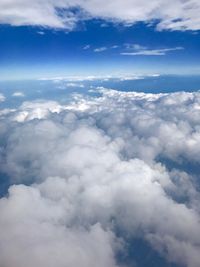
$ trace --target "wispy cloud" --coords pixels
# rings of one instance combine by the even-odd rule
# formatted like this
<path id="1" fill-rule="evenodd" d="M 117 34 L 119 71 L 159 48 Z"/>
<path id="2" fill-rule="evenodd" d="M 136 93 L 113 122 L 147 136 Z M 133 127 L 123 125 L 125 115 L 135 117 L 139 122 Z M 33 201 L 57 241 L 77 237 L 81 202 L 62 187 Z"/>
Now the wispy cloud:
<path id="1" fill-rule="evenodd" d="M 89 45 L 85 45 L 83 48 L 83 50 L 88 50 L 90 49 L 94 52 L 98 52 L 96 53 L 101 52 L 108 50 L 121 48 L 120 47 L 120 45 L 115 45 L 117 44 L 109 46 L 107 47 L 108 46 L 97 47 L 92 50 L 92 46 L 88 44 Z"/>
<path id="2" fill-rule="evenodd" d="M 131 44 L 126 44 L 126 51 L 121 52 L 120 54 L 126 56 L 159 56 L 163 56 L 167 54 L 169 52 L 180 50 L 182 50 L 185 48 L 181 47 L 166 48 L 156 49 L 151 49 L 147 47 L 139 45 L 140 44 L 136 44 L 130 45 Z"/>
<path id="3" fill-rule="evenodd" d="M 37 34 L 41 35 L 45 35 L 45 32 L 43 31 L 37 31 Z"/>
<path id="4" fill-rule="evenodd" d="M 98 53 L 101 52 L 106 51 L 108 48 L 104 46 L 105 47 L 100 47 L 93 50 L 93 51 Z"/>
<path id="5" fill-rule="evenodd" d="M 89 45 L 85 45 L 83 48 L 83 50 L 87 50 L 91 48 L 91 46 Z"/>
<path id="6" fill-rule="evenodd" d="M 112 49 L 116 49 L 119 48 L 119 45 L 114 45 L 110 48 Z"/>

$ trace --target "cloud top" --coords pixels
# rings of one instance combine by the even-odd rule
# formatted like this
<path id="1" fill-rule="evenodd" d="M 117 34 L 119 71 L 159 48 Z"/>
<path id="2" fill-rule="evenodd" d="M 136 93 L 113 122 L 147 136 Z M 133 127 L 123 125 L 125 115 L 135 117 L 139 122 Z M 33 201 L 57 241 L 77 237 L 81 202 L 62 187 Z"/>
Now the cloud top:
<path id="1" fill-rule="evenodd" d="M 34 1 L 18 0 L 1 0 L 0 7 L 0 23 L 13 25 L 14 26 L 26 25 L 47 27 L 60 29 L 73 30 L 76 26 L 78 22 L 94 18 L 100 19 L 116 23 L 121 23 L 125 25 L 131 25 L 138 22 L 155 23 L 158 30 L 200 30 L 200 24 L 199 16 L 200 8 L 200 4 L 198 0 L 189 0 L 185 1 L 181 0 L 170 0 L 167 2 L 164 0 L 155 0 L 151 1 L 141 0 L 129 0 L 124 2 L 123 0 L 110 1 L 86 0 L 61 0 L 57 1 L 53 0 L 49 1 L 46 0 L 42 1 L 38 0 Z"/>
<path id="2" fill-rule="evenodd" d="M 115 267 L 126 266 L 125 262 L 120 262 L 116 256 L 120 254 L 127 258 L 127 245 L 136 238 L 142 239 L 167 260 L 190 267 L 200 267 L 200 218 L 198 182 L 198 169 L 200 148 L 199 144 L 200 134 L 199 121 L 200 93 L 149 94 L 132 92 L 122 92 L 98 88 L 99 97 L 75 94 L 69 105 L 62 105 L 54 101 L 44 101 L 24 102 L 20 108 L 3 114 L 1 118 L 1 137 L 5 142 L 0 151 L 0 169 L 10 177 L 10 186 L 7 194 L 0 199 L 0 265 L 7 267 L 22 266 L 47 266 L 51 267 L 80 266 Z"/>

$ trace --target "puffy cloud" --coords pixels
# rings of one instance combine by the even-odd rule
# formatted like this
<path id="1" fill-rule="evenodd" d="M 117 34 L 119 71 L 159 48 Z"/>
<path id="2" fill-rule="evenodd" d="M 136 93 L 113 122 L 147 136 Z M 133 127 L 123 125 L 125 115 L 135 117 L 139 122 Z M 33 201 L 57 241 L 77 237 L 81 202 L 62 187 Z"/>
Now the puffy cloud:
<path id="1" fill-rule="evenodd" d="M 181 0 L 169 0 L 167 3 L 163 0 L 155 0 L 151 1 L 141 0 L 128 0 L 124 2 L 123 0 L 109 1 L 89 0 L 85 1 L 81 0 L 59 0 L 43 1 L 37 0 L 33 2 L 24 0 L 1 0 L 0 7 L 0 22 L 17 26 L 22 25 L 28 25 L 50 27 L 71 30 L 76 26 L 77 22 L 88 19 L 94 18 L 98 18 L 109 21 L 131 25 L 137 22 L 144 22 L 151 23 L 157 21 L 157 29 L 161 30 L 165 29 L 174 30 L 200 30 L 200 24 L 199 15 L 200 9 L 200 4 L 198 0 L 189 0 L 185 1 Z"/>
<path id="2" fill-rule="evenodd" d="M 59 266 L 85 266 L 112 267 L 116 266 L 113 254 L 114 238 L 111 232 L 103 230 L 99 223 L 90 226 L 88 229 L 78 226 L 66 226 L 65 221 L 66 206 L 61 207 L 57 201 L 44 196 L 41 191 L 36 188 L 20 185 L 16 186 L 12 186 L 9 191 L 9 199 L 1 199 L 0 203 L 1 217 L 0 221 L 1 231 L 0 233 L 1 239 L 0 245 L 1 249 L 1 257 L 0 261 L 1 265 L 7 267 L 22 266 L 48 266 L 52 267 Z M 66 188 L 65 181 L 55 181 L 55 190 L 60 189 L 64 185 Z M 53 185 L 48 185 L 49 188 Z"/>
<path id="3" fill-rule="evenodd" d="M 28 102 L 24 102 L 20 108 L 18 113 L 14 115 L 13 120 L 15 121 L 22 122 L 27 120 L 40 119 L 45 118 L 51 113 L 58 113 L 64 108 L 56 102 L 54 101 L 38 101 L 32 102 L 26 101 Z"/>
<path id="4" fill-rule="evenodd" d="M 121 266 L 117 257 L 118 253 L 126 253 L 126 243 L 135 238 L 142 238 L 168 260 L 190 267 L 198 267 L 200 263 L 200 209 L 199 204 L 200 196 L 196 182 L 200 148 L 199 143 L 200 130 L 199 121 L 200 93 L 148 94 L 132 92 L 121 92 L 99 88 L 100 97 L 93 97 L 75 94 L 71 103 L 64 105 L 51 101 L 26 102 L 17 110 L 7 114 L 1 120 L 6 126 L 0 134 L 5 140 L 5 145 L 1 147 L 0 167 L 10 178 L 11 185 L 8 194 L 0 200 L 0 264 L 6 267 L 22 266 L 99 266 Z M 16 120 L 21 112 L 26 112 L 26 119 Z M 42 116 L 36 116 L 38 108 L 42 111 Z M 190 168 L 185 168 L 188 163 Z"/>

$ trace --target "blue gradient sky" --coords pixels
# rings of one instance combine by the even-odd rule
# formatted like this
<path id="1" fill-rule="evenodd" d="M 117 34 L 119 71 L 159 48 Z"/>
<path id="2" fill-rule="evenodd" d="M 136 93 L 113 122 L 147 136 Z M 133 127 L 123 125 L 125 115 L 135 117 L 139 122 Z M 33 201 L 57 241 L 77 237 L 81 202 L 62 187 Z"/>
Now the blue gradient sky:
<path id="1" fill-rule="evenodd" d="M 147 26 L 143 23 L 139 23 L 129 27 L 120 26 L 93 19 L 78 27 L 75 31 L 67 32 L 63 30 L 45 29 L 37 27 L 30 27 L 24 26 L 18 27 L 14 27 L 6 25 L 0 25 L 0 79 L 8 79 L 37 78 L 55 76 L 80 75 L 112 75 L 142 73 L 181 74 L 200 74 L 200 35 L 198 31 L 157 31 L 154 26 Z M 148 50 L 170 49 L 183 48 L 172 51 L 168 51 L 165 55 L 121 55 L 120 53 L 126 52 L 134 49 L 127 50 L 128 45 L 135 45 L 140 46 Z M 107 49 L 98 53 L 94 50 L 102 47 Z"/>

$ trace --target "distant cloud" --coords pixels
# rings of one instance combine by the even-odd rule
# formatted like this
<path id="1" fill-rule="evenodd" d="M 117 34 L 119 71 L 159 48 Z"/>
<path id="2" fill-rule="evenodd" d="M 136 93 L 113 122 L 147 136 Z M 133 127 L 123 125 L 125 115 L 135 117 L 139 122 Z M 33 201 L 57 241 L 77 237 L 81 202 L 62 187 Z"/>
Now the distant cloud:
<path id="1" fill-rule="evenodd" d="M 146 77 L 158 77 L 159 75 L 158 73 L 146 74 L 123 73 L 123 74 L 112 75 L 86 76 L 75 76 L 57 77 L 44 77 L 39 79 L 39 80 L 46 81 L 51 81 L 58 84 L 62 83 L 62 90 L 64 87 L 65 89 L 66 84 L 63 84 L 65 82 L 72 87 L 74 87 L 80 85 L 84 86 L 84 81 L 94 81 L 99 80 L 103 81 L 114 80 L 118 81 L 121 80 L 121 81 L 125 80 L 129 80 L 142 79 Z M 78 82 L 83 82 L 81 83 Z"/>
<path id="2" fill-rule="evenodd" d="M 112 45 L 114 46 L 105 47 L 107 46 L 100 47 L 96 47 L 98 48 L 93 49 L 93 51 L 99 53 L 97 52 L 101 52 L 111 49 L 116 49 L 120 47 L 119 45 Z M 87 50 L 91 48 L 91 45 L 87 45 L 83 47 L 83 50 Z"/>
<path id="3" fill-rule="evenodd" d="M 65 81 L 72 83 L 77 82 L 92 81 L 97 80 L 108 79 L 113 77 L 109 75 L 99 76 L 101 75 L 97 76 L 92 75 L 88 76 L 73 76 L 57 77 L 43 77 L 38 80 L 47 81 L 53 81 L 55 83 L 59 83 Z"/>
<path id="4" fill-rule="evenodd" d="M 50 1 L 46 0 L 37 0 L 33 1 L 21 0 L 20 2 L 15 0 L 0 0 L 0 24 L 9 24 L 15 26 L 20 26 L 24 25 L 48 27 L 67 30 L 71 31 L 75 28 L 78 22 L 96 18 L 106 21 L 101 23 L 103 27 L 108 22 L 121 23 L 125 26 L 129 26 L 138 22 L 155 23 L 157 30 L 200 30 L 200 24 L 199 15 L 200 11 L 200 4 L 199 0 L 189 0 L 185 1 L 181 0 L 168 1 L 162 0 L 154 0 L 150 1 L 144 0 L 131 0 L 124 2 L 124 0 L 109 1 L 105 0 L 100 1 L 90 0 L 86 1 L 82 0 L 64 0 L 60 1 L 54 0 Z"/>
<path id="5" fill-rule="evenodd" d="M 0 102 L 1 102 L 5 101 L 6 97 L 1 93 L 0 94 Z"/>
<path id="6" fill-rule="evenodd" d="M 165 55 L 169 52 L 180 50 L 184 50 L 184 48 L 182 47 L 167 48 L 159 49 L 150 49 L 147 47 L 146 47 L 136 44 L 132 45 L 126 45 L 127 49 L 128 50 L 120 53 L 121 55 L 130 56 L 140 56 L 138 55 L 146 56 L 161 56 Z"/>
<path id="7" fill-rule="evenodd" d="M 96 53 L 106 51 L 108 48 L 104 46 L 105 47 L 101 47 L 94 49 L 94 52 L 98 52 Z"/>
<path id="8" fill-rule="evenodd" d="M 122 51 L 120 54 L 120 55 L 129 56 L 163 56 L 172 51 L 184 50 L 184 48 L 182 47 L 163 48 L 159 49 L 150 49 L 149 47 L 143 46 L 139 44 L 132 44 L 126 43 L 123 45 L 114 45 L 106 47 L 107 46 L 99 47 L 95 48 L 93 51 L 97 53 L 103 52 L 107 50 L 116 49 L 122 49 Z M 91 46 L 89 45 L 87 45 L 82 48 L 85 50 L 87 50 L 91 48 Z M 125 48 L 124 52 L 123 49 L 123 48 Z"/>
<path id="9" fill-rule="evenodd" d="M 25 96 L 23 92 L 18 91 L 16 92 L 15 92 L 11 95 L 14 97 L 24 97 Z"/>
<path id="10" fill-rule="evenodd" d="M 91 46 L 89 45 L 85 45 L 83 48 L 83 50 L 87 50 L 91 48 Z"/>
<path id="11" fill-rule="evenodd" d="M 66 86 L 69 87 L 80 88 L 84 88 L 85 87 L 83 83 L 78 83 L 74 82 L 76 83 L 71 82 L 69 83 L 67 83 Z"/>
<path id="12" fill-rule="evenodd" d="M 45 32 L 43 31 L 38 31 L 36 32 L 40 35 L 45 35 Z"/>
<path id="13" fill-rule="evenodd" d="M 119 48 L 119 45 L 114 45 L 110 48 L 112 49 L 116 49 Z"/>

